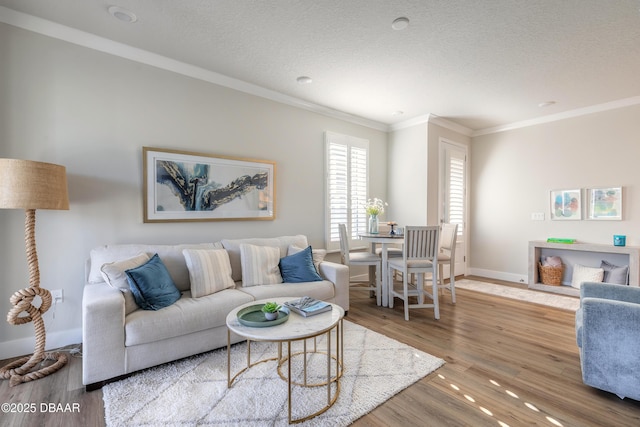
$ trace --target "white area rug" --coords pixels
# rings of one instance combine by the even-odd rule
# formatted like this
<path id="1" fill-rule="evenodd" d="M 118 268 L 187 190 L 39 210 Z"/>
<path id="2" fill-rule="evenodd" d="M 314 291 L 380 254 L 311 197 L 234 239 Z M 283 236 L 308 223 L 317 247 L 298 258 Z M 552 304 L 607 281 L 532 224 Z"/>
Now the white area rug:
<path id="1" fill-rule="evenodd" d="M 287 384 L 277 374 L 275 361 L 257 364 L 239 377 L 231 389 L 227 389 L 227 354 L 225 348 L 147 370 L 126 379 L 104 386 L 103 393 L 107 426 L 275 426 L 288 425 Z M 435 357 L 348 321 L 344 321 L 344 371 L 339 398 L 327 412 L 298 425 L 313 426 L 345 426 L 369 412 L 399 392 L 445 364 L 443 360 Z M 292 414 L 295 418 L 314 412 L 327 401 L 326 387 L 305 388 L 294 387 Z M 246 342 L 232 346 L 232 372 L 238 372 L 246 363 Z M 276 344 L 254 342 L 251 347 L 252 361 L 276 354 Z M 326 358 L 322 357 L 322 369 L 326 376 Z"/>
<path id="2" fill-rule="evenodd" d="M 503 297 L 525 301 L 554 307 L 567 310 L 576 311 L 579 307 L 579 298 L 560 295 L 552 293 L 518 288 L 502 285 L 466 279 L 456 280 L 455 284 L 456 288 L 461 288 L 490 294 Z"/>

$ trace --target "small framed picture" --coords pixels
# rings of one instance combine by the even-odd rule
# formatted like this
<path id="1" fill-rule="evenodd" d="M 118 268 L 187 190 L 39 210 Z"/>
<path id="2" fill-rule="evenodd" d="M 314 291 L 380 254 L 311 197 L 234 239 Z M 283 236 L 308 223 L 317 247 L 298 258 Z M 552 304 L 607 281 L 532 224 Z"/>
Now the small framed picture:
<path id="1" fill-rule="evenodd" d="M 582 220 L 581 189 L 564 189 L 562 190 L 552 190 L 550 193 L 550 204 L 551 220 Z"/>
<path id="2" fill-rule="evenodd" d="M 587 218 L 591 220 L 622 220 L 622 187 L 606 187 L 604 188 L 595 188 L 587 190 L 587 196 L 588 202 L 587 206 L 588 210 Z"/>

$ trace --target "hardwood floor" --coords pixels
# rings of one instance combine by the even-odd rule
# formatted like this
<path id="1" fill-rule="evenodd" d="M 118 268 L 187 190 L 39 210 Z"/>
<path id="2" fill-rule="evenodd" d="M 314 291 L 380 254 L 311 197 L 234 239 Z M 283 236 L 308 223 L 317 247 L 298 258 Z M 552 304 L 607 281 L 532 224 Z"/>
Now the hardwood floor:
<path id="1" fill-rule="evenodd" d="M 365 292 L 352 292 L 349 320 L 447 360 L 444 366 L 403 391 L 354 423 L 355 426 L 518 426 L 531 425 L 554 426 L 640 426 L 640 402 L 626 399 L 585 386 L 582 382 L 574 329 L 574 313 L 539 305 L 492 296 L 457 288 L 457 304 L 452 306 L 448 293 L 441 300 L 441 319 L 436 322 L 431 309 L 418 309 L 410 311 L 411 321 L 405 322 L 401 300 L 393 309 L 377 307 Z M 10 388 L 7 381 L 0 381 L 0 403 L 19 404 L 36 403 L 37 409 L 34 414 L 0 413 L 0 426 L 104 426 L 104 414 L 101 391 L 85 392 L 81 384 L 81 359 L 72 356 L 69 365 L 54 374 L 42 379 Z M 42 403 L 78 404 L 79 412 L 57 413 L 42 410 Z"/>

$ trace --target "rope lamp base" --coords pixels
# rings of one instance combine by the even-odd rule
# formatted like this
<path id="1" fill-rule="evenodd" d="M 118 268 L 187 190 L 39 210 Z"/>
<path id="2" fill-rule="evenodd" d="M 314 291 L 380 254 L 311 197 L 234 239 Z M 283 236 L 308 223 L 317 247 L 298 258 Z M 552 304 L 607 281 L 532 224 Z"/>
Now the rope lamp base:
<path id="1" fill-rule="evenodd" d="M 68 360 L 67 355 L 58 353 L 45 354 L 46 330 L 42 316 L 51 306 L 52 300 L 51 293 L 46 289 L 40 287 L 40 278 L 35 241 L 35 209 L 27 209 L 25 217 L 25 241 L 27 258 L 29 269 L 29 287 L 15 292 L 10 299 L 12 307 L 7 316 L 7 322 L 13 325 L 17 325 L 34 322 L 36 344 L 34 354 L 14 361 L 0 368 L 0 379 L 10 379 L 10 387 L 21 383 L 36 380 L 55 372 L 64 366 Z M 55 360 L 54 363 L 33 371 L 35 367 L 45 360 Z M 33 306 L 33 299 L 38 296 L 42 299 L 39 307 Z"/>
<path id="2" fill-rule="evenodd" d="M 21 383 L 27 382 L 39 379 L 57 371 L 67 363 L 68 359 L 67 355 L 56 352 L 44 354 L 40 361 L 36 361 L 36 364 L 42 362 L 50 360 L 54 360 L 56 362 L 35 371 L 30 371 L 26 369 L 28 373 L 24 375 L 19 374 L 16 372 L 23 372 L 25 366 L 29 366 L 33 361 L 35 354 L 31 356 L 26 356 L 8 364 L 1 368 L 0 369 L 0 375 L 5 379 L 9 379 L 9 385 L 12 387 Z"/>
<path id="3" fill-rule="evenodd" d="M 10 299 L 13 308 L 9 312 L 7 316 L 8 324 L 17 325 L 33 322 L 36 334 L 36 340 L 35 351 L 33 355 L 24 357 L 12 362 L 0 368 L 0 378 L 10 379 L 9 385 L 12 387 L 18 384 L 38 379 L 57 371 L 67 363 L 68 359 L 66 354 L 56 353 L 45 353 L 46 332 L 42 315 L 51 307 L 51 295 L 49 291 L 38 286 L 33 286 L 14 293 Z M 50 360 L 56 361 L 33 372 L 33 368 L 42 362 Z M 40 307 L 35 307 L 32 303 L 36 296 L 41 297 Z M 23 312 L 27 315 L 20 316 Z"/>

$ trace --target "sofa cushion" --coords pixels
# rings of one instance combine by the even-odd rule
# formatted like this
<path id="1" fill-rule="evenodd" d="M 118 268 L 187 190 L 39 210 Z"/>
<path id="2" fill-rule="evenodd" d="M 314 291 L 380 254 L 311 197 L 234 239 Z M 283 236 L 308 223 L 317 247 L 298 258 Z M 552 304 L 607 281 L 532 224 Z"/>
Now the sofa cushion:
<path id="1" fill-rule="evenodd" d="M 316 282 L 308 282 L 298 283 L 294 285 L 285 283 L 269 285 L 246 287 L 239 288 L 239 290 L 252 296 L 256 300 L 273 298 L 274 297 L 287 297 L 298 298 L 307 296 L 326 301 L 331 300 L 335 297 L 335 289 L 333 283 L 327 280 Z"/>
<path id="2" fill-rule="evenodd" d="M 278 266 L 280 259 L 280 251 L 278 247 L 258 246 L 247 244 L 240 245 L 241 255 L 242 277 L 242 283 L 243 287 L 282 283 L 282 277 Z"/>
<path id="3" fill-rule="evenodd" d="M 122 292 L 125 300 L 125 315 L 126 315 L 139 308 L 130 289 L 127 277 L 125 271 L 142 265 L 149 261 L 149 256 L 145 253 L 141 253 L 129 259 L 104 264 L 100 269 L 105 282 L 114 288 Z"/>
<path id="4" fill-rule="evenodd" d="M 137 304 L 144 310 L 158 310 L 174 303 L 180 298 L 180 292 L 176 287 L 164 264 L 156 253 L 148 262 L 140 266 L 124 271 L 129 280 L 129 285 Z"/>
<path id="5" fill-rule="evenodd" d="M 223 247 L 220 243 L 204 243 L 200 244 L 153 245 L 141 244 L 108 245 L 95 248 L 90 252 L 90 268 L 87 279 L 88 283 L 98 283 L 103 281 L 100 269 L 103 264 L 130 258 L 142 252 L 147 253 L 150 257 L 157 253 L 164 263 L 176 286 L 182 291 L 189 290 L 189 273 L 182 252 L 183 249 L 214 249 Z"/>
<path id="6" fill-rule="evenodd" d="M 327 253 L 326 249 L 312 249 L 312 254 L 313 262 L 317 271 L 319 268 L 319 264 L 324 261 Z M 304 250 L 305 249 L 294 245 L 289 245 L 287 255 L 292 255 Z"/>
<path id="7" fill-rule="evenodd" d="M 294 283 L 320 281 L 322 280 L 317 271 L 312 258 L 312 249 L 310 245 L 307 248 L 301 251 L 280 259 L 279 267 L 283 282 L 288 283 Z"/>
<path id="8" fill-rule="evenodd" d="M 580 288 L 583 282 L 602 282 L 604 271 L 602 268 L 594 268 L 585 266 L 578 264 L 574 264 L 573 269 L 573 273 L 572 277 L 571 286 L 575 288 Z"/>
<path id="9" fill-rule="evenodd" d="M 237 239 L 226 239 L 221 241 L 222 246 L 228 251 L 232 270 L 232 277 L 235 282 L 242 280 L 242 273 L 241 260 L 240 245 L 245 244 L 249 244 L 257 246 L 279 247 L 280 251 L 280 258 L 284 257 L 288 255 L 288 246 L 293 245 L 302 248 L 309 246 L 305 235 L 296 235 L 294 236 L 284 236 L 273 238 L 259 238 Z"/>
<path id="10" fill-rule="evenodd" d="M 189 271 L 190 281 L 190 288 L 192 297 L 196 298 L 212 294 L 225 289 L 236 286 L 231 277 L 231 268 L 227 252 L 223 249 L 184 249 L 183 253 Z"/>
<path id="11" fill-rule="evenodd" d="M 158 311 L 147 311 L 139 310 L 127 316 L 125 326 L 125 346 L 131 346 L 149 343 L 206 330 L 226 325 L 226 317 L 231 310 L 236 307 L 254 300 L 249 294 L 232 289 L 228 289 L 199 298 L 192 298 L 189 291 L 184 292 L 182 297 L 176 302 L 170 306 Z"/>
<path id="12" fill-rule="evenodd" d="M 617 266 L 610 263 L 604 260 L 603 259 L 600 266 L 604 271 L 603 278 L 603 282 L 605 282 L 623 285 L 628 285 L 629 266 Z"/>

